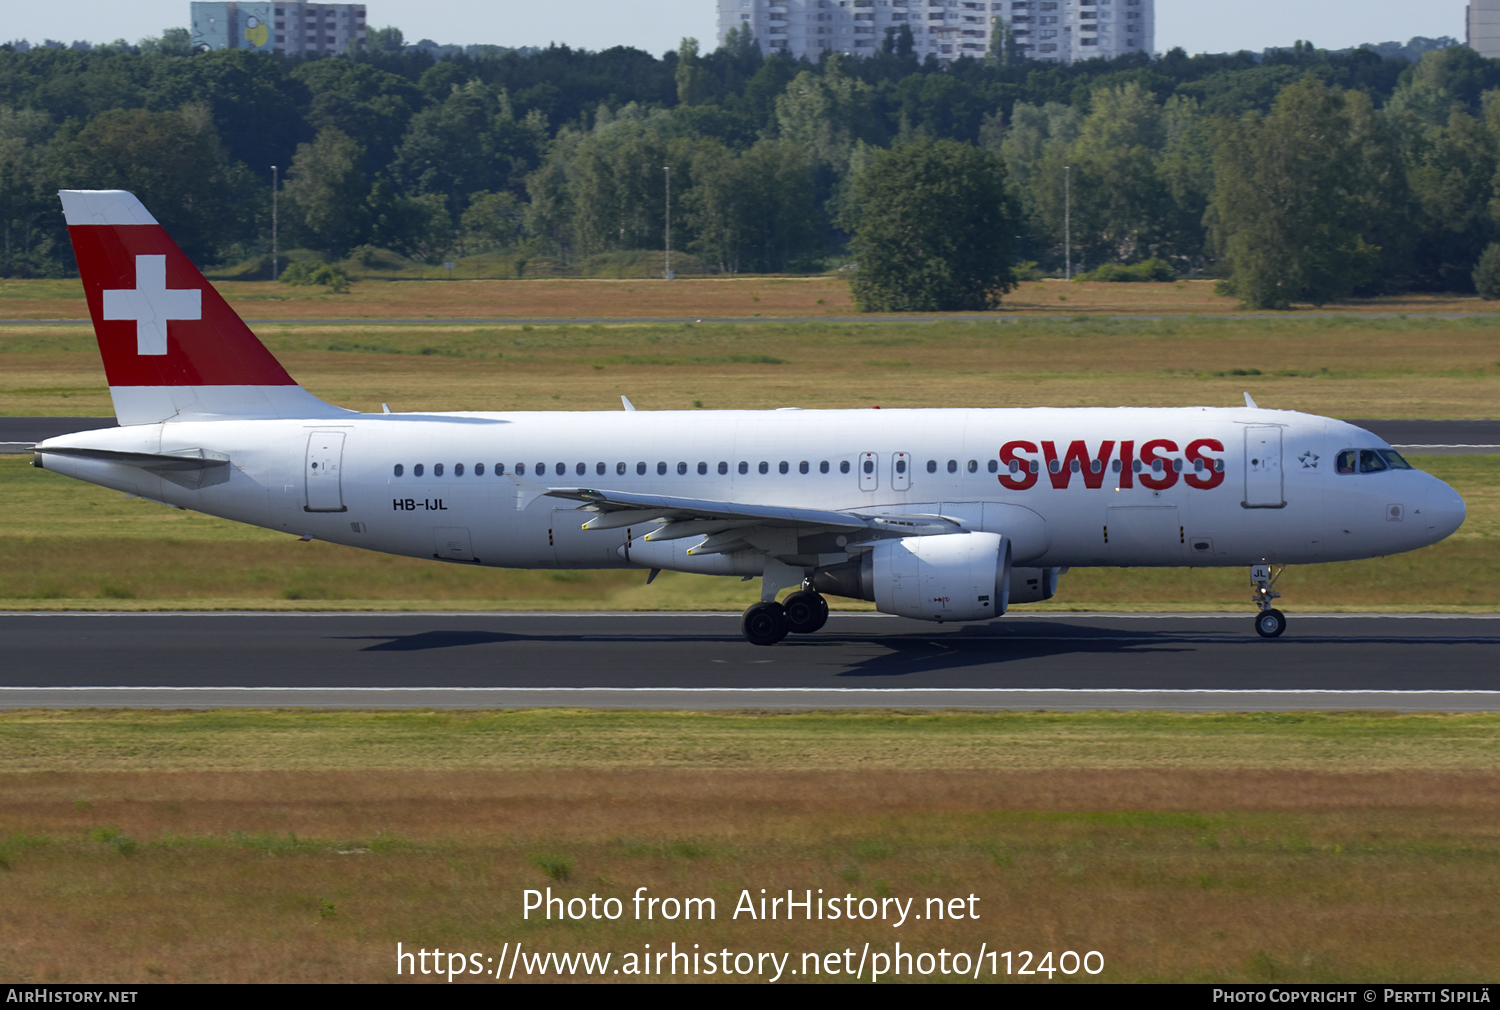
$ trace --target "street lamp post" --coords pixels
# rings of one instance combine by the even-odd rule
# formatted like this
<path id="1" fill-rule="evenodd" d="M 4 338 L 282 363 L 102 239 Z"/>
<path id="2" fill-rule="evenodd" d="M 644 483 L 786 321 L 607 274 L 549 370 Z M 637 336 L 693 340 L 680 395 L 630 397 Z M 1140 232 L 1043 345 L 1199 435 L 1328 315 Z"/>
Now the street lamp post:
<path id="1" fill-rule="evenodd" d="M 272 234 L 273 253 L 272 268 L 272 280 L 276 281 L 278 277 L 278 229 L 279 171 L 278 166 L 273 165 L 273 211 Z"/>
<path id="2" fill-rule="evenodd" d="M 1070 219 L 1070 192 L 1071 166 L 1065 166 L 1065 280 L 1071 280 L 1071 242 Z"/>
<path id="3" fill-rule="evenodd" d="M 671 264 L 670 197 L 670 166 L 664 166 L 666 185 L 665 210 L 665 263 L 664 267 L 665 279 L 669 281 L 674 280 Z"/>

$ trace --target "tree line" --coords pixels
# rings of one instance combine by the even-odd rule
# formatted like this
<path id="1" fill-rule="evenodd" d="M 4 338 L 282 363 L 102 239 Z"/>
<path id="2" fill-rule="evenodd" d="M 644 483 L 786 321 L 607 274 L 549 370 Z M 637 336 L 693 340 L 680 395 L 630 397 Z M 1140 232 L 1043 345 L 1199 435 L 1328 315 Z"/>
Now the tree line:
<path id="1" fill-rule="evenodd" d="M 884 212 L 860 178 L 894 150 L 951 141 L 974 150 L 970 158 L 945 147 L 942 163 L 978 176 L 954 198 L 1002 203 L 946 210 L 944 220 L 970 218 L 1011 233 L 997 248 L 1046 272 L 1062 268 L 1066 230 L 1075 268 L 1163 260 L 1178 272 L 1221 277 L 1248 304 L 1271 306 L 1395 290 L 1472 290 L 1474 265 L 1500 234 L 1500 64 L 1456 45 L 1411 60 L 1366 48 L 1334 53 L 1305 44 L 1258 54 L 1131 56 L 1054 67 L 1012 59 L 919 62 L 896 37 L 872 58 L 829 57 L 816 64 L 762 56 L 752 37 L 733 32 L 721 48 L 703 53 L 692 39 L 659 58 L 634 49 L 454 52 L 438 60 L 385 29 L 366 51 L 335 58 L 269 56 L 237 51 L 191 53 L 179 36 L 79 49 L 0 47 L 0 275 L 64 276 L 74 269 L 54 192 L 60 188 L 131 188 L 199 263 L 230 263 L 262 256 L 269 248 L 272 166 L 278 166 L 281 241 L 338 259 L 363 246 L 427 262 L 493 252 L 570 259 L 605 252 L 662 248 L 670 185 L 674 244 L 722 272 L 816 271 L 859 255 L 862 219 Z M 870 236 L 889 224 L 868 218 Z"/>

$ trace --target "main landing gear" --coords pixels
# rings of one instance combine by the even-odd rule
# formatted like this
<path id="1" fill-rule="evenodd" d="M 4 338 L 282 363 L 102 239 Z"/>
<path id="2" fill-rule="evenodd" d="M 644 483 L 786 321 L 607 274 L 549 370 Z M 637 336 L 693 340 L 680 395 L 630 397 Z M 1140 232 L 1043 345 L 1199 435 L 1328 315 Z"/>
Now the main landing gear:
<path id="1" fill-rule="evenodd" d="M 1255 616 L 1255 630 L 1261 638 L 1277 638 L 1286 630 L 1287 620 L 1284 614 L 1272 606 L 1272 600 L 1282 597 L 1280 593 L 1274 590 L 1274 585 L 1284 570 L 1284 565 L 1277 569 L 1273 576 L 1270 565 L 1255 565 L 1250 568 L 1253 587 L 1253 595 L 1252 600 L 1261 611 Z"/>
<path id="2" fill-rule="evenodd" d="M 759 602 L 748 607 L 742 616 L 742 634 L 753 645 L 773 645 L 785 638 L 788 633 L 809 634 L 817 631 L 825 625 L 828 617 L 828 604 L 822 595 L 807 589 L 801 589 L 787 597 L 784 603 L 769 601 Z"/>

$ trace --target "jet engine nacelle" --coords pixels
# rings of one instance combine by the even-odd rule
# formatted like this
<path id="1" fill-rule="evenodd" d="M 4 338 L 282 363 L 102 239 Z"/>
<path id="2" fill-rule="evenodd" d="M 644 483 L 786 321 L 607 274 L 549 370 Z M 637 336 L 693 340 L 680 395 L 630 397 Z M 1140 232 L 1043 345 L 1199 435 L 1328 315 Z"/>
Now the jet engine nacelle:
<path id="1" fill-rule="evenodd" d="M 937 621 L 966 621 L 990 619 L 1004 613 L 1009 599 L 1011 546 L 1008 537 L 989 533 L 970 533 L 881 540 L 857 561 L 817 571 L 813 577 L 813 587 L 822 593 L 872 600 L 881 612 L 918 619 Z"/>
<path id="2" fill-rule="evenodd" d="M 1009 604 L 1014 605 L 1049 600 L 1055 595 L 1062 570 L 1056 567 L 1044 568 L 1033 568 L 1013 567 L 1010 571 L 1010 581 Z"/>

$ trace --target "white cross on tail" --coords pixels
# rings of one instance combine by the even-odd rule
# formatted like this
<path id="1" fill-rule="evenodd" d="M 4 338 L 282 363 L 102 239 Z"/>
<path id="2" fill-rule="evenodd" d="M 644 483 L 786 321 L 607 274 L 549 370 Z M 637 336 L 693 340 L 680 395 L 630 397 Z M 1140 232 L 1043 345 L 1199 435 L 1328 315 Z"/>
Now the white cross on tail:
<path id="1" fill-rule="evenodd" d="M 137 255 L 135 259 L 136 269 L 136 289 L 108 290 L 103 291 L 103 319 L 108 320 L 135 320 L 137 328 L 137 353 L 142 356 L 167 354 L 167 324 L 169 320 L 201 320 L 201 289 L 167 289 L 165 278 L 165 255 Z"/>

